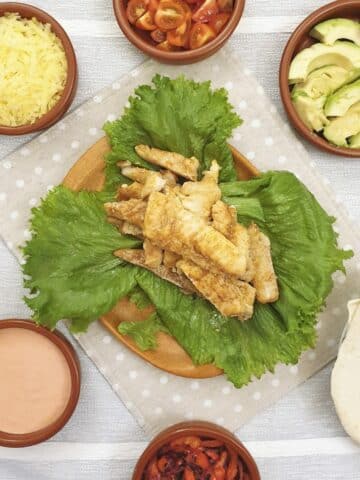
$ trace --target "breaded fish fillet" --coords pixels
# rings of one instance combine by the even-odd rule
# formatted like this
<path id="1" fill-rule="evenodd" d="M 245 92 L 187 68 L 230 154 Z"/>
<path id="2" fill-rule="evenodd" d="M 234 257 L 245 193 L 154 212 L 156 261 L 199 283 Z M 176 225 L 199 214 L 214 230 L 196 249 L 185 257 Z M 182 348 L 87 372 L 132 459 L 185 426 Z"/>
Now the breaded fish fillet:
<path id="1" fill-rule="evenodd" d="M 195 157 L 187 158 L 180 154 L 173 152 L 164 151 L 156 148 L 152 148 L 146 145 L 137 145 L 135 148 L 136 153 L 143 159 L 151 163 L 169 170 L 181 176 L 190 180 L 196 181 L 199 165 L 199 161 Z"/>
<path id="2" fill-rule="evenodd" d="M 121 226 L 119 226 L 119 228 L 120 232 L 126 235 L 131 235 L 139 238 L 143 238 L 143 234 L 141 228 L 126 221 L 123 221 Z"/>
<path id="3" fill-rule="evenodd" d="M 132 176 L 138 176 L 140 180 L 144 180 L 144 182 L 136 181 L 130 185 L 122 184 L 119 188 L 117 194 L 117 199 L 122 200 L 132 198 L 136 198 L 143 199 L 149 196 L 152 192 L 159 191 L 163 190 L 168 181 L 158 172 L 152 172 L 148 170 L 135 168 L 131 167 L 127 167 L 122 170 L 123 172 L 129 170 L 136 173 L 136 174 Z M 149 173 L 143 176 L 142 172 L 136 172 L 139 170 L 143 170 Z"/>
<path id="4" fill-rule="evenodd" d="M 173 173 L 168 170 L 160 170 L 160 172 L 155 172 L 144 168 L 136 167 L 128 163 L 118 162 L 121 169 L 121 173 L 128 178 L 132 180 L 140 183 L 145 184 L 151 179 L 155 177 L 160 178 L 166 181 L 167 185 L 171 186 L 175 186 L 177 182 L 177 176 Z"/>
<path id="5" fill-rule="evenodd" d="M 150 195 L 144 219 L 144 235 L 160 247 L 188 258 L 197 263 L 196 256 L 191 254 L 192 251 L 203 257 L 217 268 L 231 275 L 242 276 L 246 270 L 247 260 L 245 256 L 240 255 L 237 247 L 197 215 L 195 215 L 184 208 L 179 198 L 172 192 L 165 194 L 157 192 Z"/>
<path id="6" fill-rule="evenodd" d="M 242 320 L 247 320 L 253 315 L 253 311 L 255 299 L 255 289 L 249 284 L 223 274 L 215 274 L 205 270 L 188 260 L 179 260 L 177 266 L 189 279 L 200 293 L 215 306 L 217 310 L 225 316 L 231 316 L 238 317 Z"/>
<path id="7" fill-rule="evenodd" d="M 180 260 L 181 257 L 178 255 L 174 253 L 167 250 L 164 250 L 163 255 L 163 262 L 164 266 L 168 267 L 168 268 L 172 269 L 176 268 L 176 264 L 178 260 Z"/>
<path id="8" fill-rule="evenodd" d="M 254 278 L 252 282 L 256 290 L 256 297 L 259 302 L 264 304 L 277 301 L 279 297 L 279 291 L 277 281 L 272 262 L 270 239 L 260 231 L 257 225 L 253 223 L 249 226 L 248 230 L 250 237 L 250 242 L 255 271 Z"/>
<path id="9" fill-rule="evenodd" d="M 219 167 L 216 161 L 213 161 L 210 170 L 205 172 L 202 179 L 197 182 L 185 182 L 179 189 L 178 194 L 185 209 L 207 220 L 210 218 L 211 209 L 214 203 L 221 199 L 221 191 L 218 185 Z"/>
<path id="10" fill-rule="evenodd" d="M 143 227 L 145 214 L 147 206 L 147 202 L 143 200 L 137 199 L 129 199 L 131 200 L 116 202 L 109 202 L 104 204 L 105 210 L 108 216 L 117 218 L 117 219 L 126 221 L 141 228 Z"/>
<path id="11" fill-rule="evenodd" d="M 238 247 L 240 254 L 245 256 L 247 259 L 247 266 L 245 274 L 240 278 L 243 280 L 249 282 L 254 278 L 254 268 L 250 246 L 250 238 L 246 227 L 238 223 L 237 218 L 237 213 L 235 207 L 226 204 L 220 200 L 213 205 L 212 209 L 213 227 L 219 231 L 235 245 Z"/>
<path id="12" fill-rule="evenodd" d="M 129 185 L 127 184 L 123 184 L 118 188 L 117 192 L 116 199 L 120 201 L 123 200 L 127 200 L 132 198 L 137 199 L 141 199 L 145 198 L 144 191 L 144 185 L 141 185 L 143 184 L 137 182 L 133 182 L 133 183 Z"/>
<path id="13" fill-rule="evenodd" d="M 148 267 L 152 268 L 156 268 L 160 266 L 162 264 L 163 256 L 163 250 L 156 246 L 152 244 L 150 240 L 146 239 L 145 239 L 143 243 L 143 247 L 145 255 L 145 263 Z"/>
<path id="14" fill-rule="evenodd" d="M 185 275 L 161 265 L 157 267 L 152 267 L 146 264 L 145 258 L 145 254 L 144 250 L 132 249 L 121 249 L 114 252 L 114 255 L 128 262 L 133 264 L 144 268 L 151 271 L 155 274 L 161 278 L 170 282 L 181 288 L 185 293 L 197 293 L 195 288 Z"/>

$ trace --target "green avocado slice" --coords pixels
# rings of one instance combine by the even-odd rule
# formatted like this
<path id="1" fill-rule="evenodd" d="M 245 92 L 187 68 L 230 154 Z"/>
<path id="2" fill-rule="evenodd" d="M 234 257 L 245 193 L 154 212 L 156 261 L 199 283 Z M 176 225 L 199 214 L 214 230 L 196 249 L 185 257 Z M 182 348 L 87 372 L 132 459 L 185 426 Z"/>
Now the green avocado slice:
<path id="1" fill-rule="evenodd" d="M 329 125 L 326 126 L 323 133 L 325 138 L 330 142 L 338 146 L 345 147 L 349 147 L 347 140 L 350 137 L 357 135 L 360 131 L 360 101 L 350 108 L 346 114 L 331 121 Z"/>
<path id="2" fill-rule="evenodd" d="M 332 46 L 319 43 L 315 44 L 310 47 L 303 50 L 294 58 L 290 66 L 288 82 L 291 84 L 304 82 L 308 77 L 311 72 L 327 65 L 337 65 L 349 71 L 360 68 L 360 47 L 349 41 L 336 41 Z"/>
<path id="3" fill-rule="evenodd" d="M 356 149 L 360 149 L 360 130 L 357 134 L 351 137 L 350 136 L 349 142 L 350 148 Z"/>
<path id="4" fill-rule="evenodd" d="M 292 97 L 293 104 L 299 116 L 306 126 L 312 130 L 319 132 L 323 130 L 330 122 L 325 115 L 323 109 L 327 97 L 325 96 L 314 99 L 302 93 L 300 93 Z"/>
<path id="5" fill-rule="evenodd" d="M 333 45 L 337 40 L 344 39 L 349 40 L 360 46 L 360 23 L 354 20 L 349 19 L 345 18 L 336 18 L 327 20 L 319 24 L 311 30 L 310 35 L 314 38 L 327 45 Z"/>
<path id="6" fill-rule="evenodd" d="M 340 117 L 344 115 L 348 111 L 351 106 L 360 101 L 360 79 L 357 81 L 343 87 L 329 97 L 326 102 L 324 111 L 327 117 Z"/>
<path id="7" fill-rule="evenodd" d="M 304 93 L 310 97 L 315 99 L 325 95 L 328 96 L 344 85 L 360 78 L 360 69 L 357 69 L 350 71 L 336 65 L 328 65 L 312 71 L 305 82 L 295 85 L 292 91 L 292 96 L 293 96 L 300 92 Z"/>

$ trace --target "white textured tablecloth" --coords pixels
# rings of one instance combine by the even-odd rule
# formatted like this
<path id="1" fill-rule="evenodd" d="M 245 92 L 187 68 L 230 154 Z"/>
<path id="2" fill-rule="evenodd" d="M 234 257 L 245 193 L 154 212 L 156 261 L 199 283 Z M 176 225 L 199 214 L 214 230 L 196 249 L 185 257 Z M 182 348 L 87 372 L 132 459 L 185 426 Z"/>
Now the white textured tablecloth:
<path id="1" fill-rule="evenodd" d="M 52 440 L 40 446 L 22 450 L 0 449 L 0 480 L 47 479 L 130 479 L 133 465 L 147 439 L 89 360 L 78 350 L 83 370 L 83 387 L 79 406 L 71 422 Z M 259 415 L 237 433 L 247 443 L 258 460 L 263 479 L 289 480 L 307 478 L 360 480 L 360 451 L 348 441 L 336 417 L 329 394 L 329 380 L 330 366 L 268 410 Z M 113 19 L 110 1 L 80 1 L 75 3 L 66 0 L 49 3 L 44 0 L 34 3 L 50 12 L 66 25 L 77 51 L 80 70 L 80 83 L 75 105 L 142 61 L 143 57 L 131 47 L 118 31 Z M 303 16 L 323 3 L 308 0 L 301 3 L 287 0 L 274 3 L 264 0 L 248 1 L 245 16 L 238 31 L 229 44 L 258 76 L 272 98 L 281 110 L 278 97 L 277 76 L 279 58 L 289 32 Z M 329 180 L 359 226 L 360 186 L 360 161 L 346 160 L 319 153 L 305 144 L 321 171 Z M 17 263 L 4 246 L 0 243 L 0 318 L 29 316 L 22 302 L 21 275 Z M 14 138 L 0 137 L 0 159 L 30 138 Z"/>

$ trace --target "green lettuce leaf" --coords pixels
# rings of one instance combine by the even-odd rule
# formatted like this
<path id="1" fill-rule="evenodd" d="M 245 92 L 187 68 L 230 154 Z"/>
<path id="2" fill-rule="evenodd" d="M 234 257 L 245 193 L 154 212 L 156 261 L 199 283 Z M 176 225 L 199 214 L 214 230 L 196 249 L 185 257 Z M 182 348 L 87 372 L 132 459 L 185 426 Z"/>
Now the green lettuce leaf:
<path id="1" fill-rule="evenodd" d="M 126 322 L 120 323 L 118 329 L 121 334 L 131 336 L 141 350 L 153 350 L 157 348 L 157 341 L 156 334 L 161 331 L 169 334 L 168 330 L 160 319 L 157 313 L 153 313 L 146 319 L 142 321 L 135 322 Z"/>
<path id="2" fill-rule="evenodd" d="M 142 310 L 151 305 L 151 301 L 144 291 L 137 285 L 136 285 L 134 289 L 128 294 L 128 297 L 129 301 L 136 305 L 136 307 L 140 310 Z"/>
<path id="3" fill-rule="evenodd" d="M 115 257 L 112 252 L 119 248 L 131 248 L 142 244 L 138 240 L 120 235 L 117 229 L 107 222 L 103 204 L 105 198 L 103 194 L 86 192 L 75 193 L 60 185 L 49 193 L 38 208 L 33 209 L 31 223 L 32 237 L 24 247 L 25 263 L 23 270 L 26 277 L 25 286 L 30 289 L 31 295 L 24 300 L 32 310 L 34 321 L 53 329 L 58 320 L 66 318 L 72 320 L 72 331 L 84 331 L 89 323 L 110 310 L 118 301 L 136 286 L 135 274 L 137 270 Z"/>
<path id="4" fill-rule="evenodd" d="M 106 123 L 104 129 L 108 136 L 112 150 L 106 159 L 106 191 L 113 192 L 123 180 L 120 176 L 119 169 L 115 164 L 122 159 L 150 169 L 155 169 L 152 165 L 144 161 L 136 154 L 134 147 L 139 144 L 145 144 L 162 149 L 177 152 L 189 157 L 195 155 L 200 161 L 200 171 L 208 168 L 212 160 L 216 159 L 221 167 L 220 177 L 222 181 L 237 180 L 231 152 L 226 142 L 234 129 L 241 124 L 241 120 L 234 111 L 227 98 L 227 93 L 225 89 L 211 90 L 209 82 L 199 83 L 186 79 L 182 76 L 174 80 L 157 75 L 153 79 L 153 85 L 141 85 L 135 91 L 135 96 L 129 99 L 130 107 L 125 109 L 123 116 L 118 120 Z"/>

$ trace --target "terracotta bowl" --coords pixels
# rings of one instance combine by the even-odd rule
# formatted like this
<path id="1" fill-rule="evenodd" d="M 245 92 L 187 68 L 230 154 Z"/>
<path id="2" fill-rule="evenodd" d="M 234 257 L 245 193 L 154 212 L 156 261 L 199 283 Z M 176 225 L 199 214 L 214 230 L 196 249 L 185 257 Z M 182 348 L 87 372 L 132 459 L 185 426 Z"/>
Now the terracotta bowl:
<path id="1" fill-rule="evenodd" d="M 232 15 L 225 27 L 216 38 L 199 49 L 174 52 L 170 52 L 162 51 L 156 48 L 155 43 L 151 43 L 147 32 L 140 31 L 130 24 L 126 15 L 126 7 L 129 0 L 113 0 L 113 7 L 117 22 L 124 34 L 132 44 L 144 53 L 163 63 L 178 64 L 188 64 L 197 62 L 206 58 L 217 52 L 227 41 L 237 26 L 239 22 L 243 12 L 245 4 L 245 0 L 235 0 Z"/>
<path id="2" fill-rule="evenodd" d="M 177 424 L 166 429 L 154 438 L 141 456 L 136 465 L 132 478 L 132 480 L 143 480 L 144 471 L 149 462 L 163 445 L 177 438 L 184 436 L 194 436 L 206 437 L 219 440 L 232 449 L 236 451 L 246 466 L 250 476 L 250 480 L 260 480 L 260 474 L 254 459 L 242 443 L 231 433 L 227 430 L 214 424 L 200 421 L 194 421 L 192 422 L 186 422 Z"/>
<path id="3" fill-rule="evenodd" d="M 49 23 L 53 31 L 61 41 L 65 50 L 68 66 L 67 79 L 63 93 L 57 104 L 48 112 L 37 120 L 35 123 L 16 127 L 0 126 L 0 135 L 22 135 L 32 133 L 49 127 L 58 121 L 66 112 L 69 108 L 72 102 L 76 92 L 78 75 L 77 70 L 77 65 L 75 53 L 71 42 L 65 31 L 55 19 L 45 12 L 33 6 L 20 3 L 0 3 L 0 16 L 7 12 L 13 12 L 17 13 L 24 18 L 36 18 L 43 23 Z"/>
<path id="4" fill-rule="evenodd" d="M 302 121 L 298 115 L 291 101 L 291 94 L 288 82 L 288 76 L 291 62 L 295 55 L 305 48 L 309 47 L 316 41 L 310 37 L 309 33 L 315 25 L 325 20 L 333 18 L 342 17 L 356 19 L 360 19 L 360 0 L 339 0 L 322 7 L 317 10 L 305 19 L 297 28 L 291 36 L 286 46 L 281 60 L 279 78 L 281 96 L 285 110 L 289 119 L 298 132 L 305 138 L 319 148 L 324 151 L 342 156 L 360 158 L 360 149 L 352 149 L 333 145 L 320 135 L 310 130 Z"/>
<path id="5" fill-rule="evenodd" d="M 24 434 L 13 434 L 0 431 L 0 447 L 10 447 L 15 448 L 31 446 L 47 440 L 53 436 L 63 428 L 70 419 L 77 405 L 80 393 L 81 373 L 79 361 L 76 353 L 74 349 L 67 339 L 57 330 L 51 331 L 41 326 L 36 325 L 32 320 L 14 319 L 0 321 L 0 329 L 13 328 L 21 328 L 33 331 L 45 337 L 57 346 L 64 356 L 69 368 L 71 377 L 71 389 L 69 399 L 65 409 L 59 417 L 47 426 L 40 430 Z"/>

